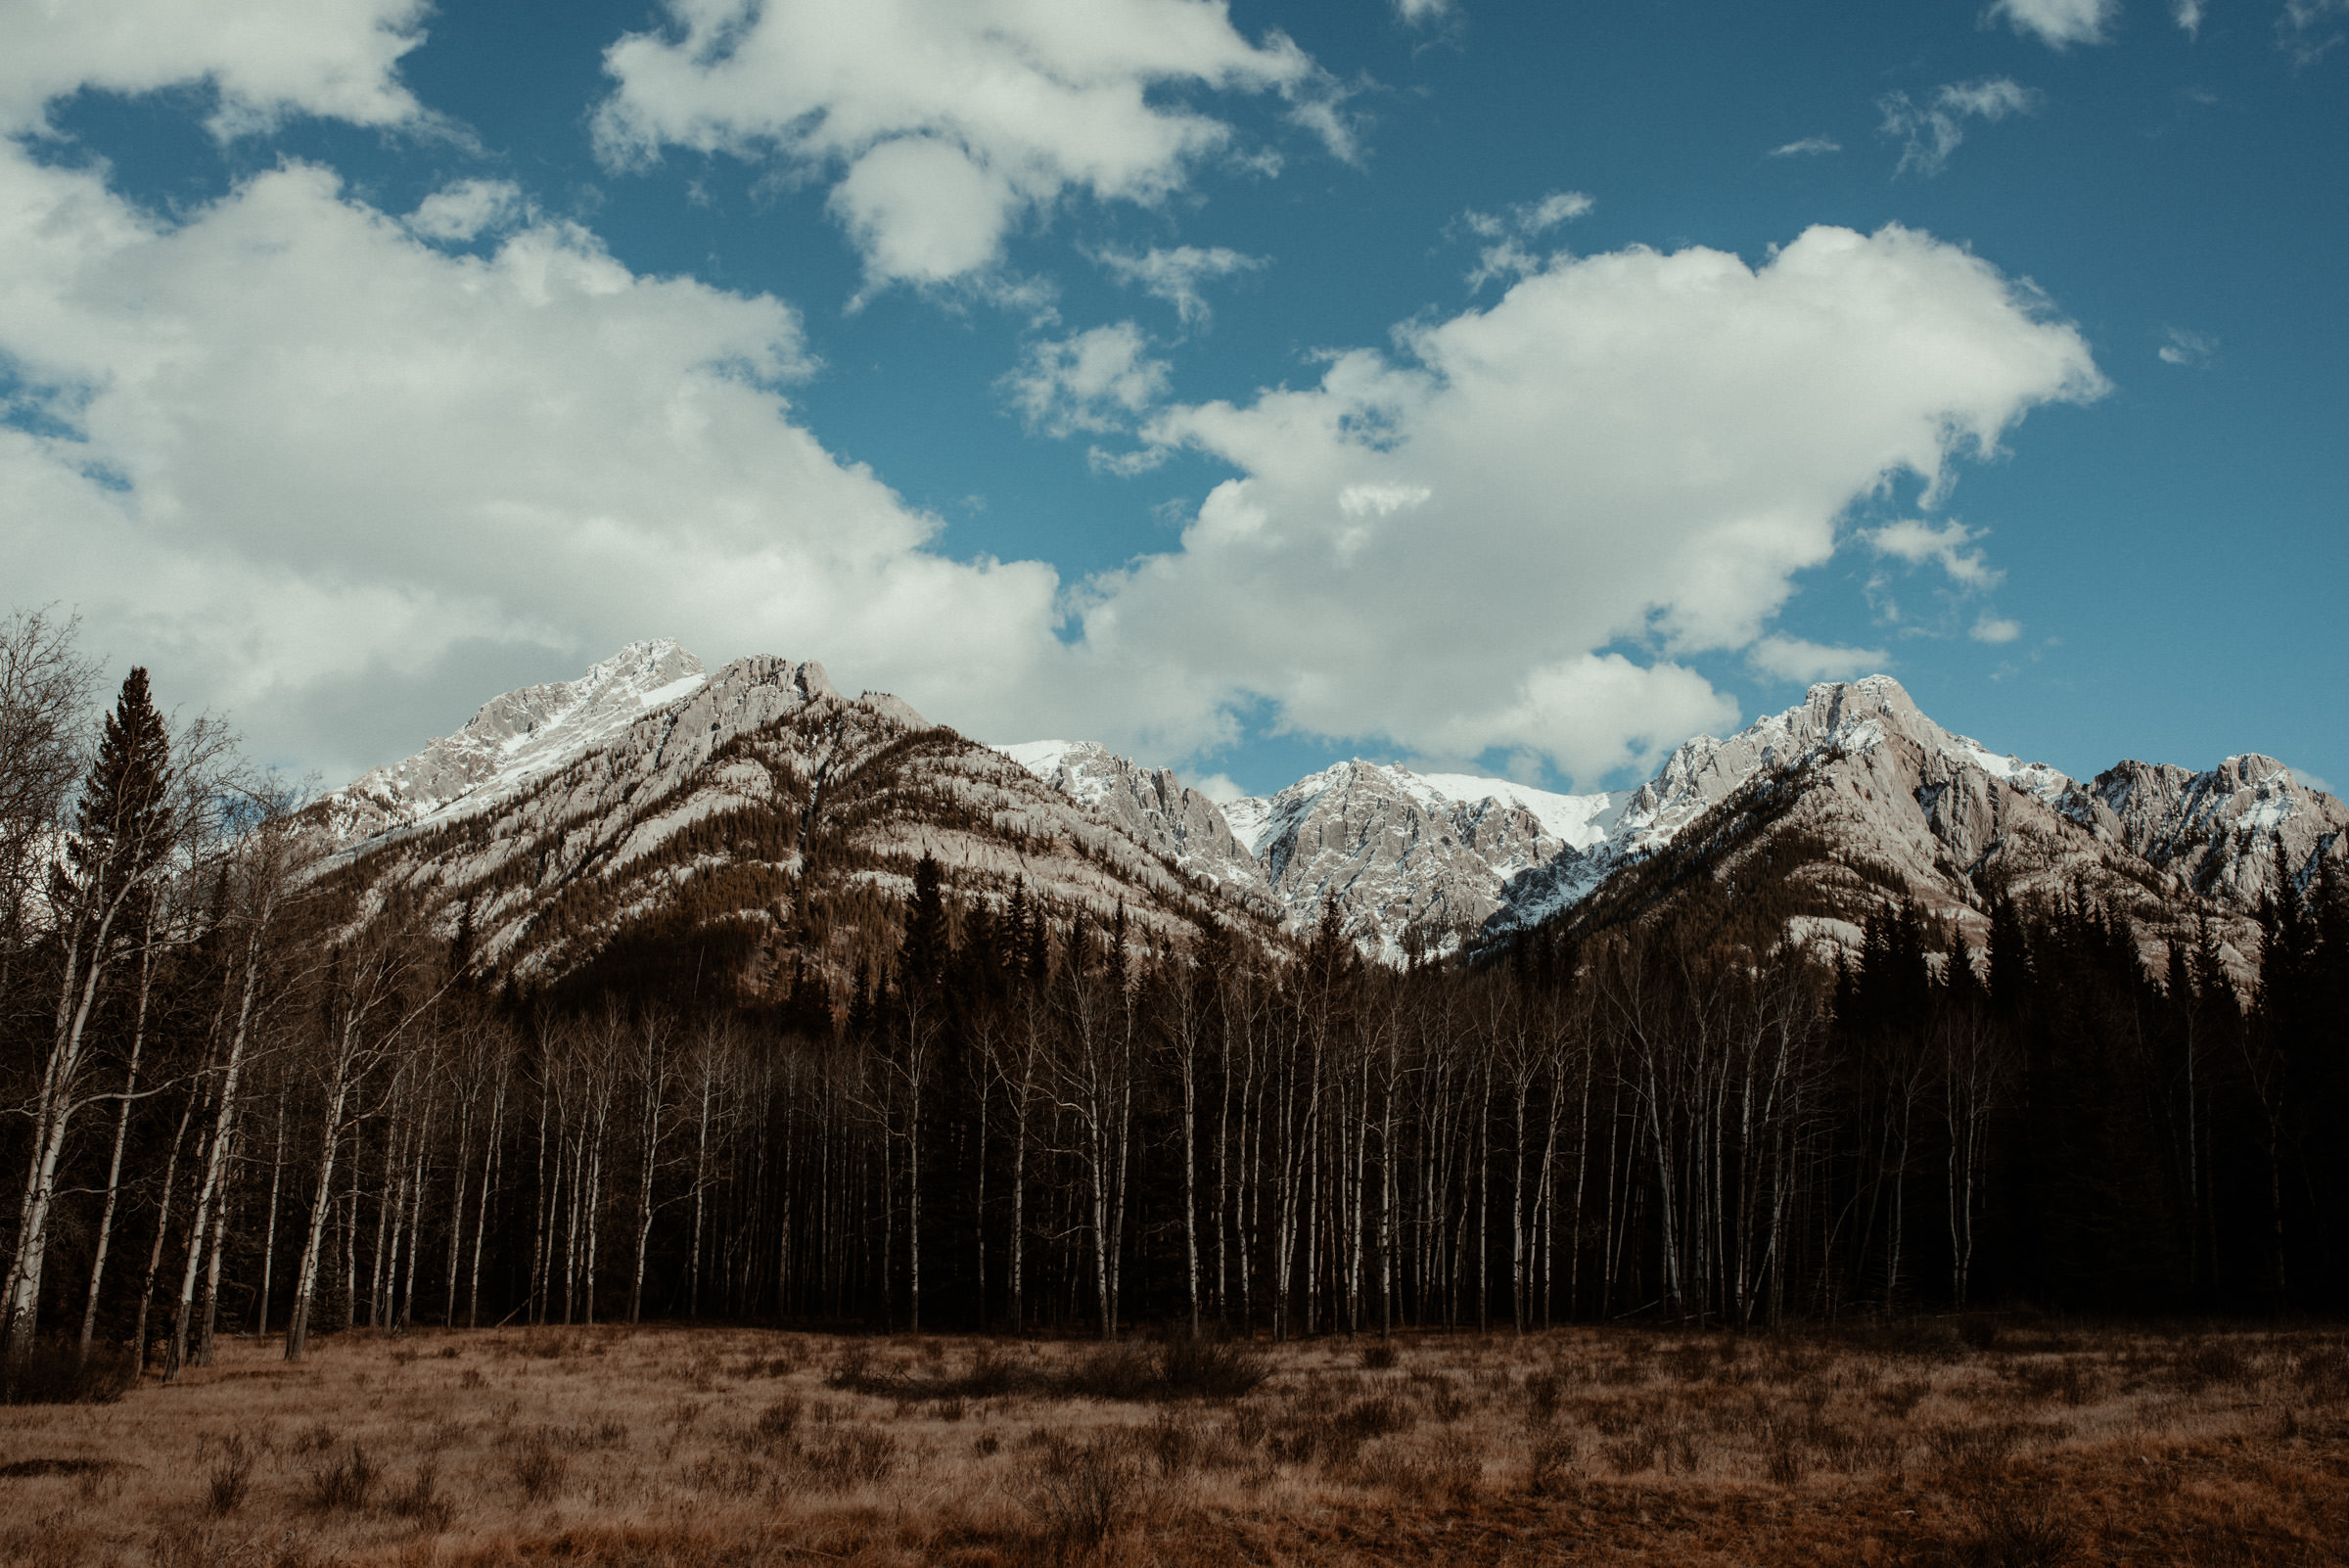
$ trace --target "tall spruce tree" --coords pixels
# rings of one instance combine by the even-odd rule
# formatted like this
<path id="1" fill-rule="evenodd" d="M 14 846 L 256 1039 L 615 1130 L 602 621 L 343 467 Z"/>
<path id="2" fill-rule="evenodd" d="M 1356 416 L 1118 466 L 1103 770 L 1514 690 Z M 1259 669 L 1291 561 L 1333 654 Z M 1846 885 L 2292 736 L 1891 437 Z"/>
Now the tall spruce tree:
<path id="1" fill-rule="evenodd" d="M 52 874 L 49 900 L 58 922 L 57 994 L 49 1042 L 32 1109 L 33 1127 L 17 1228 L 18 1245 L 0 1293 L 7 1366 L 20 1367 L 30 1354 L 62 1167 L 76 1114 L 92 1097 L 96 1042 L 91 1026 L 115 970 L 148 934 L 140 915 L 154 873 L 166 862 L 176 836 L 171 805 L 170 745 L 165 722 L 154 707 L 145 669 L 133 668 L 110 715 L 64 852 Z"/>

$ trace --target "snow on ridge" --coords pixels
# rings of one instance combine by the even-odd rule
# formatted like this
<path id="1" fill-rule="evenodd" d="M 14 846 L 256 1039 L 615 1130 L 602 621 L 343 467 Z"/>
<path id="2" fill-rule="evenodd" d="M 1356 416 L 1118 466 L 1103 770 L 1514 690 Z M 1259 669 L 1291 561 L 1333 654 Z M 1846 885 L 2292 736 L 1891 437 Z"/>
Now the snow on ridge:
<path id="1" fill-rule="evenodd" d="M 1632 796 L 1630 790 L 1574 796 L 1538 789 L 1508 780 L 1451 773 L 1417 773 L 1409 774 L 1441 801 L 1465 804 L 1492 799 L 1532 814 L 1548 836 L 1582 851 L 1605 841 Z"/>

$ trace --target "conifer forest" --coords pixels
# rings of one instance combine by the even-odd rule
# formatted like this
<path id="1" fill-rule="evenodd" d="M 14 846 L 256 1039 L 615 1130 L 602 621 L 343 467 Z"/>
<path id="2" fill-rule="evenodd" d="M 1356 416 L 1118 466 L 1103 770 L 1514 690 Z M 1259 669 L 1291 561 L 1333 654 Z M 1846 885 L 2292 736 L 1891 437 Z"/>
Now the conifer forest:
<path id="1" fill-rule="evenodd" d="M 2215 939 L 2155 945 L 2092 899 L 1994 903 L 1986 951 L 1905 906 L 1881 908 L 1856 956 L 1832 966 L 1784 943 L 1767 892 L 1692 893 L 1631 917 L 1565 921 L 1469 957 L 1393 969 L 1364 960 L 1331 920 L 1303 941 L 1234 922 L 1182 946 L 1135 938 L 1121 911 L 956 901 L 925 858 L 859 974 L 741 992 L 722 929 L 681 921 L 628 962 L 530 991 L 482 965 L 445 910 L 359 900 L 310 850 L 294 801 L 244 765 L 216 728 L 165 719 L 133 669 L 92 741 L 75 728 L 93 678 L 64 623 L 22 615 L 9 623 L 0 742 L 0 1133 L 6 1354 L 13 1375 L 55 1354 L 125 1353 L 172 1377 L 231 1333 L 282 1342 L 286 1358 L 344 1328 L 711 1319 L 852 1329 L 1117 1335 L 1144 1327 L 1278 1338 L 1624 1320 L 1747 1326 L 2017 1305 L 2116 1315 L 2334 1314 L 2349 1300 L 2349 889 L 2327 874 L 2263 909 L 2255 975 L 2231 968 Z"/>

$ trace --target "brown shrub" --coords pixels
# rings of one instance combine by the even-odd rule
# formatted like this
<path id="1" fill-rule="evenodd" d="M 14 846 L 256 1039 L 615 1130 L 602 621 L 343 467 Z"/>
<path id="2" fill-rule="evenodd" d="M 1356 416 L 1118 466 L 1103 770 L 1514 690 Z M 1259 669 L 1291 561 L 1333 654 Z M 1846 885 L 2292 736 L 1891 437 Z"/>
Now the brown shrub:
<path id="1" fill-rule="evenodd" d="M 521 1443 L 510 1455 L 509 1468 L 525 1497 L 533 1501 L 544 1501 L 560 1494 L 568 1477 L 569 1460 L 548 1436 L 550 1429 L 542 1428 Z"/>
<path id="2" fill-rule="evenodd" d="M 312 1470 L 309 1480 L 308 1496 L 311 1506 L 320 1510 L 364 1509 L 381 1471 L 355 1440 L 324 1464 Z"/>
<path id="3" fill-rule="evenodd" d="M 250 1492 L 254 1459 L 252 1448 L 241 1434 L 233 1434 L 222 1444 L 222 1452 L 212 1464 L 207 1477 L 207 1507 L 216 1517 L 233 1513 L 244 1503 Z"/>

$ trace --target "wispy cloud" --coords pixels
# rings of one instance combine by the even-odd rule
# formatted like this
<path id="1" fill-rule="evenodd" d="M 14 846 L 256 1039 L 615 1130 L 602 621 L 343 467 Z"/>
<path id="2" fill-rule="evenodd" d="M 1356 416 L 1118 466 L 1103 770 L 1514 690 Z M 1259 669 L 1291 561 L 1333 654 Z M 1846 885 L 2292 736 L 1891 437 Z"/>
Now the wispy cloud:
<path id="1" fill-rule="evenodd" d="M 1994 0 L 1988 16 L 2007 22 L 2017 33 L 2035 38 L 2058 51 L 2075 43 L 2104 43 L 2107 27 L 2119 10 L 2118 0 Z M 2200 0 L 2182 0 L 2183 4 L 2194 5 L 2198 14 Z"/>
<path id="2" fill-rule="evenodd" d="M 1912 566 L 1936 564 L 1957 583 L 1972 590 L 1995 587 L 2004 575 L 1989 565 L 1976 543 L 1985 535 L 1955 520 L 1939 526 L 1920 520 L 1902 520 L 1863 533 L 1861 537 L 1879 555 L 1894 558 Z"/>
<path id="3" fill-rule="evenodd" d="M 2192 368 L 2205 368 L 2215 359 L 2219 341 L 2213 336 L 2169 326 L 2165 331 L 2165 341 L 2158 350 L 2158 356 L 2164 363 Z"/>
<path id="4" fill-rule="evenodd" d="M 2198 37 L 2198 33 L 2205 10 L 2204 0 L 2173 0 L 2172 15 L 2178 26 L 2192 36 Z"/>
<path id="5" fill-rule="evenodd" d="M 1493 279 L 1520 277 L 1541 269 L 1543 260 L 1531 248 L 1532 242 L 1554 227 L 1588 213 L 1594 205 L 1592 197 L 1578 191 L 1551 192 L 1538 201 L 1515 205 L 1497 213 L 1468 209 L 1458 221 L 1467 232 L 1484 241 L 1477 266 L 1467 276 L 1472 293 Z"/>
<path id="6" fill-rule="evenodd" d="M 1253 256 L 1230 249 L 1183 246 L 1171 249 L 1154 248 L 1140 254 L 1107 249 L 1094 256 L 1120 283 L 1141 287 L 1147 294 L 1173 303 L 1185 326 L 1204 323 L 1211 313 L 1200 288 L 1203 282 L 1251 272 L 1268 265 L 1267 257 Z"/>
<path id="7" fill-rule="evenodd" d="M 1824 136 L 1812 136 L 1785 144 L 1773 149 L 1764 156 L 1774 159 L 1819 156 L 1837 153 L 1842 150 L 1840 142 Z"/>
<path id="8" fill-rule="evenodd" d="M 1904 92 L 1895 92 L 1877 101 L 1883 116 L 1881 133 L 1904 139 L 1904 153 L 1895 172 L 1914 171 L 1929 177 L 1940 173 L 1965 134 L 1965 121 L 1975 116 L 1994 123 L 2011 115 L 2035 113 L 2044 100 L 2043 95 L 2006 77 L 1942 85 L 1920 105 Z"/>
<path id="9" fill-rule="evenodd" d="M 2349 17 L 2349 0 L 2287 0 L 2277 23 L 2280 44 L 2303 67 L 2312 65 L 2343 40 L 2342 22 Z"/>

